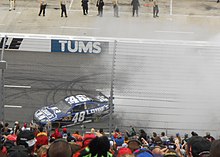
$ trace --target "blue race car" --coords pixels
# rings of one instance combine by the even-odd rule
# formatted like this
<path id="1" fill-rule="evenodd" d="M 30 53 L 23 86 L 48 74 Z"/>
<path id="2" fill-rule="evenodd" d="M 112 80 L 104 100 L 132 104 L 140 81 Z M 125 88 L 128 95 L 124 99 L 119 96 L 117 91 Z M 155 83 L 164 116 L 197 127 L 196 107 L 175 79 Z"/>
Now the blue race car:
<path id="1" fill-rule="evenodd" d="M 92 122 L 100 118 L 102 118 L 108 115 L 109 115 L 110 111 L 109 100 L 106 96 L 101 93 L 100 93 L 96 96 L 92 97 L 88 95 L 82 94 L 74 95 L 65 97 L 64 99 L 53 105 L 43 107 L 35 112 L 33 121 L 39 125 L 45 125 L 49 122 L 51 123 L 53 127 L 65 127 L 79 124 Z"/>

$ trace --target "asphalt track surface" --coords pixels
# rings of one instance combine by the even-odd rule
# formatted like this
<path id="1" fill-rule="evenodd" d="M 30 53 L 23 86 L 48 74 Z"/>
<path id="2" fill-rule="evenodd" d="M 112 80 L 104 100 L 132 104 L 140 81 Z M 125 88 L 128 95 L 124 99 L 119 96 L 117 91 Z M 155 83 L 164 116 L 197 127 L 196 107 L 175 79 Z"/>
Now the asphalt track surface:
<path id="1" fill-rule="evenodd" d="M 116 18 L 112 17 L 112 9 L 109 4 L 103 18 L 97 17 L 95 8 L 91 10 L 89 16 L 83 17 L 80 5 L 74 5 L 69 12 L 69 18 L 60 18 L 57 4 L 54 2 L 48 6 L 47 14 L 45 18 L 36 16 L 39 10 L 38 3 L 27 1 L 13 12 L 9 12 L 6 0 L 3 3 L 1 11 L 3 17 L 0 24 L 1 31 L 11 33 L 54 34 L 85 36 L 106 37 L 117 38 L 136 39 L 140 41 L 143 39 L 159 39 L 161 43 L 164 40 L 173 40 L 175 45 L 177 40 L 184 41 L 192 41 L 199 42 L 203 41 L 212 42 L 219 42 L 220 37 L 218 28 L 219 24 L 219 18 L 218 5 L 212 1 L 200 3 L 197 9 L 197 1 L 193 1 L 193 8 L 189 9 L 191 3 L 178 4 L 177 6 L 185 6 L 180 9 L 175 8 L 172 17 L 169 13 L 168 4 L 161 8 L 160 17 L 153 20 L 151 13 L 151 8 L 146 8 L 149 12 L 145 14 L 143 7 L 139 17 L 131 18 L 130 6 L 124 5 L 128 8 L 121 8 L 120 18 Z M 111 57 L 105 56 L 98 58 L 94 57 L 75 59 L 66 55 L 60 54 L 41 53 L 21 52 L 6 52 L 5 59 L 9 64 L 6 76 L 6 84 L 11 85 L 16 85 L 25 86 L 28 88 L 6 88 L 6 105 L 22 106 L 22 108 L 6 108 L 5 113 L 8 121 L 12 122 L 16 119 L 21 119 L 21 121 L 30 121 L 35 110 L 40 107 L 57 101 L 68 94 L 75 92 L 93 92 L 99 89 L 109 94 L 109 83 L 111 72 Z M 116 93 L 116 103 L 122 105 L 116 110 L 119 110 L 119 120 L 130 114 L 126 119 L 137 126 L 149 127 L 148 123 L 155 124 L 157 127 L 159 122 L 162 130 L 165 128 L 169 129 L 169 125 L 174 125 L 180 120 L 177 129 L 183 128 L 185 117 L 193 118 L 197 123 L 201 120 L 206 124 L 214 119 L 216 126 L 220 122 L 216 112 L 209 110 L 209 107 L 202 100 L 202 105 L 198 111 L 198 106 L 193 106 L 179 103 L 180 106 L 169 106 L 161 107 L 159 101 L 151 100 L 149 104 L 144 106 L 145 95 L 137 90 L 143 87 L 142 91 L 152 96 L 151 92 L 145 84 L 149 82 L 139 78 L 138 66 L 131 66 L 130 61 L 135 65 L 135 62 L 144 65 L 142 69 L 146 69 L 147 65 L 144 52 L 140 52 L 136 55 L 133 54 L 127 55 L 125 51 L 118 55 L 117 77 L 118 79 Z M 160 45 L 155 48 L 155 44 L 146 46 L 148 50 L 154 50 L 158 53 L 165 48 Z M 198 51 L 193 47 L 186 49 L 194 53 L 201 52 L 200 48 Z M 217 54 L 219 48 L 211 48 L 210 54 Z M 192 65 L 205 67 L 203 63 L 193 64 L 195 60 L 189 60 Z M 188 118 L 189 128 L 193 129 L 195 125 Z M 203 115 L 204 111 L 210 111 L 206 115 L 213 115 L 207 119 Z M 180 48 L 175 46 L 171 48 L 173 54 Z M 200 131 L 205 132 L 208 126 L 200 127 Z M 160 64 L 166 66 L 161 59 L 154 63 Z M 219 88 L 207 88 L 209 92 L 213 89 L 217 92 Z M 213 66 L 210 61 L 208 63 L 210 72 Z M 203 83 L 210 84 L 209 76 Z M 154 56 L 149 55 L 149 60 L 155 60 Z M 133 70 L 126 73 L 126 67 Z M 218 99 L 214 104 L 213 108 L 217 107 Z M 168 83 L 163 82 L 160 75 L 161 85 Z M 209 11 L 204 11 L 203 8 L 209 8 Z M 181 63 L 186 63 L 182 60 L 177 60 Z M 137 75 L 133 79 L 134 71 Z M 167 63 L 173 60 L 166 59 Z M 174 102 L 169 100 L 166 104 Z M 136 91 L 133 96 L 131 91 Z M 212 130 L 219 129 L 217 128 L 209 128 Z M 165 100 L 168 100 L 169 92 Z M 163 109 L 166 109 L 166 113 L 163 113 Z M 183 114 L 185 110 L 189 114 Z M 171 65 L 177 63 L 175 60 Z M 216 73 L 216 80 L 219 76 Z M 127 91 L 124 87 L 129 87 Z M 147 69 L 142 71 L 149 72 Z M 170 49 L 166 47 L 168 52 Z M 135 46 L 131 44 L 130 47 Z M 136 118 L 139 122 L 135 121 Z M 159 117 L 155 113 L 160 115 Z"/>

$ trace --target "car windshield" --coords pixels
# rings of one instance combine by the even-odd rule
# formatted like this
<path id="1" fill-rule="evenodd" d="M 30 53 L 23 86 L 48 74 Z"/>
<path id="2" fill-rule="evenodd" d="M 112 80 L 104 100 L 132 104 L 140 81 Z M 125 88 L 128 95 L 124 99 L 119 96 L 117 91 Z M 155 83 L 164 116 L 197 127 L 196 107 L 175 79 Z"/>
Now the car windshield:
<path id="1" fill-rule="evenodd" d="M 54 106 L 59 107 L 57 108 L 61 110 L 61 112 L 65 113 L 70 109 L 71 105 L 70 105 L 63 100 L 61 100 L 61 101 L 54 105 Z"/>

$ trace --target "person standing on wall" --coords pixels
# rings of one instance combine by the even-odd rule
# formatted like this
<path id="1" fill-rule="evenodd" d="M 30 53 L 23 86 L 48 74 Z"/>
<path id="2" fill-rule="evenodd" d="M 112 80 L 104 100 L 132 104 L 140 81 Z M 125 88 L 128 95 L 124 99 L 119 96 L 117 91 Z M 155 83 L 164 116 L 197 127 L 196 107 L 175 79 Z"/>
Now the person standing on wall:
<path id="1" fill-rule="evenodd" d="M 135 14 L 136 11 L 136 15 L 138 18 L 138 10 L 140 6 L 139 0 L 132 0 L 131 5 L 133 6 L 132 13 L 133 18 Z"/>
<path id="2" fill-rule="evenodd" d="M 83 15 L 87 15 L 88 13 L 88 0 L 83 0 L 81 1 L 82 5 L 81 5 L 83 9 Z"/>
<path id="3" fill-rule="evenodd" d="M 41 16 L 42 11 L 43 12 L 43 16 L 45 16 L 46 4 L 47 6 L 46 0 L 40 0 L 40 11 L 38 15 Z"/>
<path id="4" fill-rule="evenodd" d="M 103 11 L 104 1 L 102 0 L 97 0 L 97 4 L 96 5 L 98 8 L 98 15 L 96 15 L 102 17 L 103 15 Z"/>
<path id="5" fill-rule="evenodd" d="M 9 11 L 13 10 L 11 9 L 15 10 L 15 0 L 9 0 Z"/>
<path id="6" fill-rule="evenodd" d="M 114 0 L 112 1 L 113 5 L 114 13 L 114 17 L 119 17 L 118 12 L 118 0 Z"/>
<path id="7" fill-rule="evenodd" d="M 61 10 L 61 17 L 63 17 L 63 12 L 65 15 L 65 17 L 67 17 L 66 4 L 66 0 L 60 0 Z"/>
<path id="8" fill-rule="evenodd" d="M 153 16 L 154 18 L 159 17 L 158 15 L 159 11 L 158 2 L 157 0 L 153 0 Z"/>

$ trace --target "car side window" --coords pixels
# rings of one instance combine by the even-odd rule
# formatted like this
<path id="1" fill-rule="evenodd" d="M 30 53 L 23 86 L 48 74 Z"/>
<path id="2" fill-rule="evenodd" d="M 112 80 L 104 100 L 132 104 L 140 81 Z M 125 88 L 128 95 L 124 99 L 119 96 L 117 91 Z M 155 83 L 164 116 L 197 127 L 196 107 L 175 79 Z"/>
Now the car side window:
<path id="1" fill-rule="evenodd" d="M 81 104 L 76 106 L 72 109 L 72 112 L 79 112 L 85 110 L 84 105 L 85 104 Z"/>
<path id="2" fill-rule="evenodd" d="M 91 109 L 96 108 L 100 106 L 98 103 L 87 103 L 86 105 L 86 109 Z"/>

